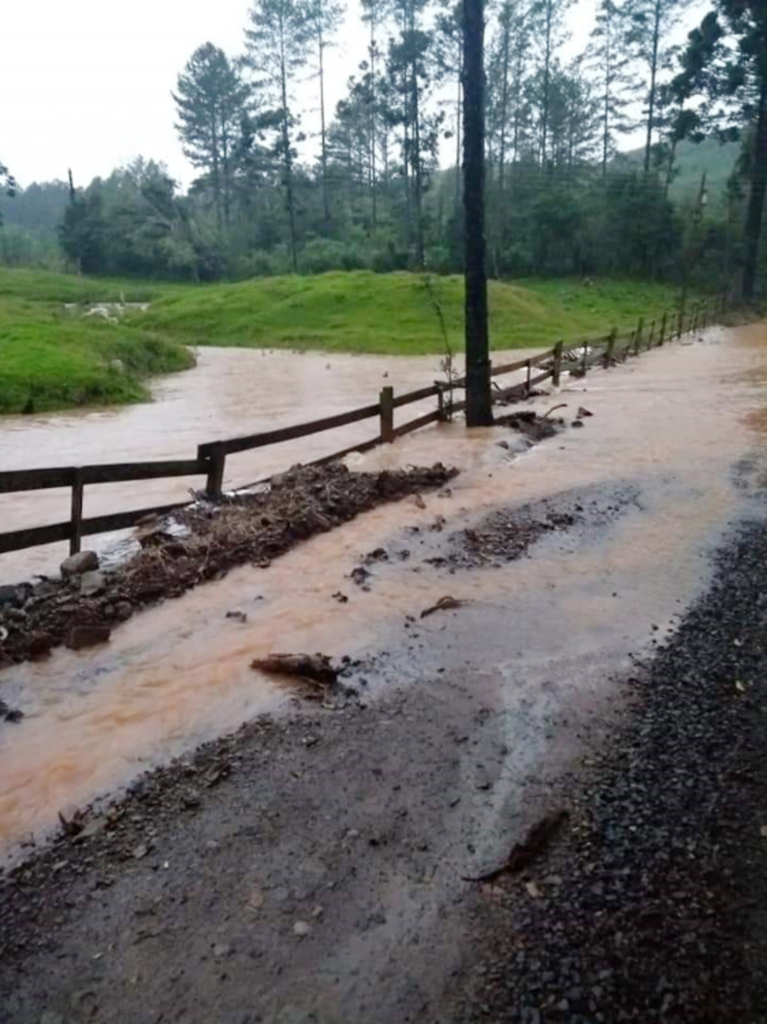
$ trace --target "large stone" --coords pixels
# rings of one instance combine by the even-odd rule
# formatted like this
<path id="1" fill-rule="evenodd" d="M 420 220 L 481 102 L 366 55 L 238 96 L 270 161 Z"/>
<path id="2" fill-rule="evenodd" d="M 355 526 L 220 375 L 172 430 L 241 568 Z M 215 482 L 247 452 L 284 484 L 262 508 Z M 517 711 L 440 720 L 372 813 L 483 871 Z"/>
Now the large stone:
<path id="1" fill-rule="evenodd" d="M 54 640 L 50 634 L 43 632 L 38 632 L 31 635 L 28 645 L 28 651 L 30 658 L 34 660 L 45 657 L 49 654 L 53 646 Z"/>
<path id="2" fill-rule="evenodd" d="M 82 573 L 80 580 L 80 591 L 83 596 L 91 596 L 99 593 L 105 589 L 105 578 L 102 572 L 94 570 Z"/>
<path id="3" fill-rule="evenodd" d="M 7 606 L 17 606 L 20 602 L 20 596 L 18 588 L 16 585 L 2 585 L 0 588 L 0 607 Z"/>
<path id="4" fill-rule="evenodd" d="M 68 578 L 99 569 L 99 559 L 96 552 L 85 550 L 70 556 L 60 565 L 61 573 L 64 578 Z"/>
<path id="5" fill-rule="evenodd" d="M 78 650 L 110 641 L 111 631 L 110 627 L 103 625 L 82 625 L 72 627 L 67 638 L 66 646 L 73 650 Z"/>

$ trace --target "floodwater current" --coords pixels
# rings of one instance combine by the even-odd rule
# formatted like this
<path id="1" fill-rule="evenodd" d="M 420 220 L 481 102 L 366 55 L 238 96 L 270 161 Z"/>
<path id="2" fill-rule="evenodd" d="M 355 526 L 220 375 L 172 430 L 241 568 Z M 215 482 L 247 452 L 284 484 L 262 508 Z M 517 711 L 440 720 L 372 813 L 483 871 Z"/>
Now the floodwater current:
<path id="1" fill-rule="evenodd" d="M 568 419 L 584 404 L 594 415 L 584 426 L 516 455 L 498 444 L 511 436 L 501 427 L 471 432 L 459 423 L 424 430 L 351 461 L 353 468 L 368 469 L 443 461 L 461 468 L 448 496 L 425 495 L 425 509 L 408 500 L 381 507 L 336 530 L 317 536 L 264 569 L 242 567 L 179 598 L 139 614 L 115 631 L 110 644 L 83 652 L 58 651 L 48 660 L 0 672 L 3 698 L 26 714 L 19 726 L 4 726 L 0 738 L 0 851 L 46 831 L 65 812 L 125 784 L 145 768 L 169 759 L 263 711 L 278 711 L 289 699 L 289 692 L 249 668 L 252 658 L 276 650 L 321 650 L 335 657 L 403 646 L 403 620 L 450 593 L 491 609 L 503 607 L 509 625 L 493 656 L 540 665 L 560 651 L 571 657 L 610 654 L 618 661 L 645 644 L 652 625 L 664 635 L 711 575 L 708 555 L 750 503 L 749 468 L 763 447 L 767 422 L 767 324 L 729 330 L 711 328 L 703 340 L 673 343 L 607 372 L 597 371 L 535 404 L 541 410 L 565 401 Z M 0 465 L 13 466 L 185 456 L 197 442 L 350 408 L 390 381 L 399 390 L 424 384 L 438 375 L 433 361 L 205 350 L 197 370 L 161 382 L 153 405 L 114 412 L 12 419 L 0 424 Z M 630 510 L 585 544 L 564 533 L 555 545 L 540 545 L 502 571 L 472 569 L 455 576 L 413 558 L 379 566 L 370 592 L 359 591 L 348 577 L 363 555 L 443 516 L 446 531 L 464 528 L 495 507 L 511 507 L 574 488 L 610 489 L 628 483 L 637 493 Z M 268 450 L 236 467 L 237 484 L 321 453 L 320 437 L 294 443 L 290 453 Z M 134 497 L 141 506 L 178 497 L 153 482 Z M 26 563 L 10 563 L 14 573 L 51 569 L 52 549 Z M 21 496 L 11 496 L 10 518 L 18 525 Z M 321 441 L 330 451 L 349 443 L 348 436 Z M 233 609 L 247 611 L 247 623 L 224 618 Z M 427 550 L 439 537 L 422 529 Z M 332 599 L 338 589 L 350 596 L 346 605 Z"/>

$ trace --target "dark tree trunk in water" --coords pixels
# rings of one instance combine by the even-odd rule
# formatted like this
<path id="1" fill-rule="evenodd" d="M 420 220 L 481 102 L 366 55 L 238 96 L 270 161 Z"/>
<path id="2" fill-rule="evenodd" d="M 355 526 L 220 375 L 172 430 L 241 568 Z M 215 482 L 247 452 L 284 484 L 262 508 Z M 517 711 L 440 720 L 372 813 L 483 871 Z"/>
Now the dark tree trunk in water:
<path id="1" fill-rule="evenodd" d="M 758 264 L 759 246 L 764 212 L 765 194 L 767 187 L 767 81 L 761 88 L 751 182 L 745 228 L 746 248 L 742 290 L 743 298 L 748 301 L 754 299 Z"/>
<path id="2" fill-rule="evenodd" d="M 466 416 L 468 426 L 487 426 L 493 423 L 491 396 L 487 304 L 487 285 L 485 261 L 484 154 L 484 0 L 464 0 L 463 68 L 464 78 L 464 174 L 465 246 L 465 319 L 467 403 Z"/>

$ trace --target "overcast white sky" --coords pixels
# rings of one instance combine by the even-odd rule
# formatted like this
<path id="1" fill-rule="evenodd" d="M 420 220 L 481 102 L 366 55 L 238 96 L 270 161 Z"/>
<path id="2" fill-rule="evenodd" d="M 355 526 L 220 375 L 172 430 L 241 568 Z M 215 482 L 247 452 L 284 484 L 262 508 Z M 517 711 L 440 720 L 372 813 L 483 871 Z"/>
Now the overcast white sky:
<path id="1" fill-rule="evenodd" d="M 0 157 L 23 186 L 35 180 L 65 179 L 69 167 L 80 186 L 139 155 L 165 162 L 173 176 L 187 184 L 193 175 L 182 154 L 174 129 L 174 106 L 171 95 L 178 74 L 196 47 L 209 40 L 232 55 L 240 53 L 250 0 L 134 0 L 129 4 L 110 0 L 23 0 L 5 13 L 0 61 Z M 366 34 L 358 18 L 358 0 L 348 0 L 348 17 L 337 46 L 331 53 L 326 87 L 329 111 L 344 94 L 347 80 L 365 54 Z M 573 45 L 580 47 L 592 26 L 596 0 L 579 0 L 572 14 Z M 312 130 L 314 114 L 306 97 L 303 128 Z M 696 1 L 695 22 L 708 4 Z"/>

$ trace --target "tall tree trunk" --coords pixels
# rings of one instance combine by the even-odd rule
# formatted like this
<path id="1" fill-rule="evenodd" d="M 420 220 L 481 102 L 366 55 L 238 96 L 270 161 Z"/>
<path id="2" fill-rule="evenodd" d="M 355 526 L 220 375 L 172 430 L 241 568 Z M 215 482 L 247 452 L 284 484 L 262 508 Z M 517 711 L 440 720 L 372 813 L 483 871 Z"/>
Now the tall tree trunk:
<path id="1" fill-rule="evenodd" d="M 370 179 L 372 227 L 374 235 L 377 227 L 377 192 L 376 169 L 377 123 L 376 112 L 377 101 L 376 88 L 376 76 L 375 63 L 376 53 L 375 18 L 371 12 L 370 27 L 370 122 L 369 126 L 370 144 Z"/>
<path id="2" fill-rule="evenodd" d="M 292 165 L 289 125 L 289 115 L 287 95 L 286 57 L 284 47 L 284 35 L 281 34 L 280 42 L 281 50 L 281 95 L 283 108 L 281 121 L 286 199 L 289 222 L 291 260 L 294 273 L 298 272 L 294 193 L 293 192 Z"/>
<path id="3" fill-rule="evenodd" d="M 546 29 L 544 75 L 544 91 L 542 109 L 541 144 L 541 168 L 545 169 L 546 160 L 547 140 L 549 115 L 550 95 L 551 47 L 552 21 L 554 0 L 546 0 Z"/>
<path id="4" fill-rule="evenodd" d="M 755 143 L 751 174 L 750 189 L 745 226 L 745 236 L 746 246 L 742 290 L 742 295 L 745 301 L 752 301 L 755 294 L 760 240 L 764 213 L 765 197 L 767 189 L 767 80 L 763 79 L 761 84 Z"/>
<path id="5" fill-rule="evenodd" d="M 462 145 L 461 124 L 461 112 L 463 100 L 463 88 L 462 84 L 463 74 L 463 54 L 461 54 L 460 61 L 456 105 L 456 145 L 455 168 L 455 211 L 457 217 L 461 201 L 461 188 L 462 184 L 461 167 L 461 149 Z"/>
<path id="6" fill-rule="evenodd" d="M 214 120 L 211 129 L 213 182 L 214 202 L 216 212 L 217 226 L 219 233 L 222 229 L 222 198 L 218 133 L 216 124 Z"/>
<path id="7" fill-rule="evenodd" d="M 503 62 L 500 118 L 499 165 L 498 192 L 500 202 L 503 203 L 506 151 L 506 132 L 508 112 L 508 93 L 509 59 L 510 13 L 509 5 L 507 4 L 504 11 L 503 36 Z"/>
<path id="8" fill-rule="evenodd" d="M 490 378 L 485 242 L 484 151 L 485 144 L 484 67 L 484 0 L 463 0 L 464 134 L 465 282 L 465 318 L 467 426 L 487 426 L 493 423 Z"/>
<path id="9" fill-rule="evenodd" d="M 655 7 L 655 16 L 653 30 L 653 41 L 650 73 L 650 89 L 648 99 L 648 111 L 644 163 L 645 174 L 649 173 L 654 122 L 654 115 L 656 100 L 656 84 L 658 65 L 658 57 L 660 26 L 661 6 L 662 0 L 656 0 Z"/>
<path id="10" fill-rule="evenodd" d="M 321 159 L 322 193 L 324 225 L 325 231 L 329 231 L 330 221 L 330 216 L 327 175 L 327 143 L 325 113 L 324 80 L 324 41 L 321 26 L 318 33 L 319 53 L 320 115 L 321 119 Z"/>
<path id="11" fill-rule="evenodd" d="M 420 116 L 416 61 L 414 55 L 411 68 L 411 79 L 413 122 L 413 144 L 412 149 L 414 190 L 416 221 L 416 262 L 419 269 L 423 268 L 425 264 L 424 228 L 423 219 L 423 195 L 422 164 L 420 142 Z"/>

